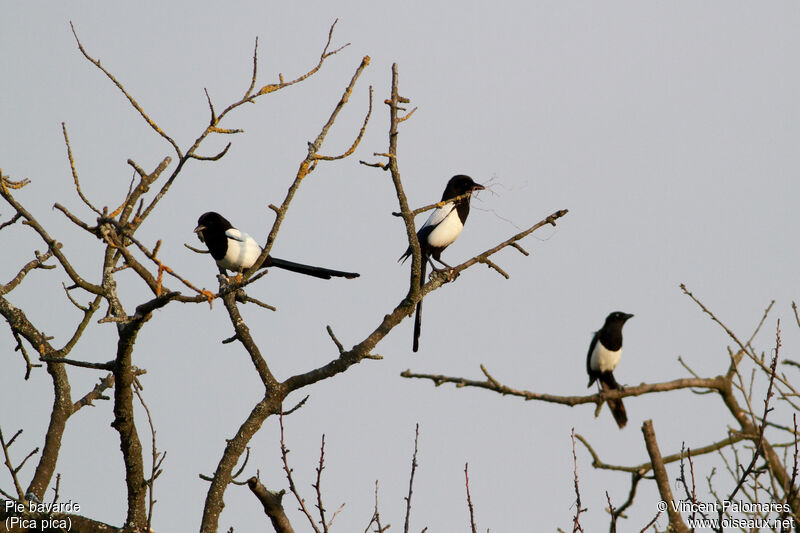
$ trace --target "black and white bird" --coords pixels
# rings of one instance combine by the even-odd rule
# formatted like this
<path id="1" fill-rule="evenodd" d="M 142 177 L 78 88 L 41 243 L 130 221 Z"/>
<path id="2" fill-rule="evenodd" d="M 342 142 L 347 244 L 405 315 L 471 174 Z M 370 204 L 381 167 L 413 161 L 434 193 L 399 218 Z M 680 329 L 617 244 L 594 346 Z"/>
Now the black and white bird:
<path id="1" fill-rule="evenodd" d="M 434 271 L 440 270 L 433 264 L 434 259 L 446 267 L 452 268 L 440 259 L 442 251 L 455 241 L 460 234 L 468 217 L 472 192 L 485 189 L 485 187 L 473 181 L 471 177 L 464 175 L 456 175 L 449 180 L 442 196 L 441 202 L 447 202 L 442 206 L 434 209 L 428 219 L 417 233 L 422 255 L 420 286 L 424 285 L 426 277 L 426 266 L 429 261 Z M 416 305 L 413 345 L 413 351 L 418 352 L 421 326 L 422 300 Z M 398 260 L 404 262 L 411 254 L 410 246 Z M 456 200 L 452 200 L 465 194 L 468 196 Z"/>
<path id="2" fill-rule="evenodd" d="M 205 243 L 210 253 L 220 268 L 240 273 L 252 266 L 261 254 L 263 250 L 253 238 L 237 229 L 223 216 L 215 212 L 207 212 L 199 217 L 197 226 L 194 230 L 201 241 Z M 292 262 L 268 255 L 261 268 L 275 267 L 323 279 L 330 279 L 334 277 L 354 278 L 359 277 L 358 273 L 346 272 Z"/>
<path id="3" fill-rule="evenodd" d="M 587 387 L 591 387 L 594 382 L 598 380 L 603 391 L 612 390 L 617 390 L 621 388 L 614 378 L 613 373 L 619 362 L 622 352 L 622 330 L 623 324 L 634 315 L 618 311 L 614 311 L 608 315 L 602 328 L 595 333 L 590 344 L 587 356 L 587 372 L 589 376 L 589 382 Z M 627 415 L 621 399 L 608 399 L 607 403 L 619 427 L 623 428 L 627 422 Z"/>

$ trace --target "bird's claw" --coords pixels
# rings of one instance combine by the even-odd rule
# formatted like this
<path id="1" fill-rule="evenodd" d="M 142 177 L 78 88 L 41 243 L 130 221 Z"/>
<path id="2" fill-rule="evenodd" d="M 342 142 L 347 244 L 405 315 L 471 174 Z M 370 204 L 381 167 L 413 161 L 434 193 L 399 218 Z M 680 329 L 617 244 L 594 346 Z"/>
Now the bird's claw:
<path id="1" fill-rule="evenodd" d="M 445 282 L 450 282 L 454 280 L 458 277 L 458 274 L 453 267 L 448 266 L 445 268 L 433 268 L 433 272 L 430 274 L 431 279 L 435 276 L 440 276 L 444 278 Z"/>

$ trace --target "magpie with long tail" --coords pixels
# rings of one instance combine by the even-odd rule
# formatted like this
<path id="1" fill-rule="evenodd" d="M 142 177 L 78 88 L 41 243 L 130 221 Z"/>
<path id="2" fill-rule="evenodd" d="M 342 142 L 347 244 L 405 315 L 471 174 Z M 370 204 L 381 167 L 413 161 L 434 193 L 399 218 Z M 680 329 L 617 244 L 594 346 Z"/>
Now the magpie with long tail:
<path id="1" fill-rule="evenodd" d="M 259 244 L 250 236 L 234 227 L 226 218 L 215 212 L 207 212 L 199 217 L 197 226 L 194 231 L 206 246 L 219 267 L 234 272 L 240 273 L 249 268 L 254 264 L 263 251 Z M 273 257 L 268 255 L 261 268 L 275 267 L 294 272 L 323 279 L 329 279 L 333 277 L 356 278 L 361 274 L 307 265 Z"/>
<path id="2" fill-rule="evenodd" d="M 589 382 L 587 387 L 591 387 L 595 380 L 599 381 L 600 386 L 603 391 L 622 389 L 615 379 L 613 373 L 619 362 L 622 352 L 622 330 L 624 323 L 634 315 L 617 311 L 608 315 L 602 328 L 595 333 L 590 344 L 587 356 L 587 372 L 589 376 Z M 608 399 L 607 403 L 618 426 L 623 429 L 627 422 L 627 416 L 622 399 Z"/>
<path id="3" fill-rule="evenodd" d="M 418 231 L 417 236 L 421 249 L 422 259 L 420 281 L 420 288 L 424 285 L 426 278 L 426 266 L 429 261 L 434 272 L 440 270 L 432 261 L 435 260 L 449 269 L 452 268 L 441 260 L 441 253 L 458 238 L 468 217 L 470 206 L 471 193 L 486 188 L 465 175 L 456 175 L 449 180 L 442 196 L 443 205 L 433 210 L 428 219 Z M 421 326 L 422 304 L 421 300 L 417 303 L 415 315 L 413 345 L 413 351 L 418 352 Z M 399 262 L 404 262 L 411 254 L 410 246 L 400 258 Z M 463 195 L 467 196 L 456 199 Z"/>

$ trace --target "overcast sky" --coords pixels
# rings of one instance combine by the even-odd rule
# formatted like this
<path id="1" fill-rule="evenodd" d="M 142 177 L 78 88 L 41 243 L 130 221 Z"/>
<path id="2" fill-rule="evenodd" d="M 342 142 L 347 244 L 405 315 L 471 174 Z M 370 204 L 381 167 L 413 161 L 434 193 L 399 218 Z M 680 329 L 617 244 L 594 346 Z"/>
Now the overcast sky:
<path id="1" fill-rule="evenodd" d="M 774 346 L 775 320 L 782 319 L 784 357 L 797 359 L 798 333 L 790 303 L 797 299 L 800 108 L 800 5 L 795 2 L 411 2 L 217 3 L 212 9 L 193 2 L 5 3 L 0 18 L 0 167 L 5 175 L 33 182 L 15 195 L 36 215 L 90 280 L 98 280 L 102 247 L 50 207 L 57 201 L 92 222 L 73 188 L 60 125 L 65 121 L 85 194 L 99 206 L 117 207 L 132 178 L 128 157 L 147 170 L 172 153 L 104 75 L 80 55 L 68 22 L 72 21 L 86 49 L 117 77 L 155 121 L 185 149 L 209 122 L 204 87 L 219 110 L 240 97 L 249 84 L 254 40 L 259 37 L 259 79 L 262 84 L 296 76 L 316 64 L 333 20 L 339 18 L 332 44 L 352 43 L 309 80 L 233 112 L 222 126 L 245 129 L 239 136 L 210 139 L 200 153 L 212 154 L 230 140 L 234 145 L 219 163 L 191 162 L 138 235 L 149 243 L 162 239 L 161 258 L 199 286 L 214 288 L 216 268 L 208 256 L 193 255 L 182 243 L 198 244 L 192 231 L 201 212 L 217 210 L 262 243 L 274 217 L 267 205 L 280 202 L 308 148 L 364 55 L 373 59 L 321 152 L 332 155 L 349 147 L 366 110 L 369 84 L 375 86 L 375 112 L 355 156 L 320 166 L 302 186 L 272 252 L 279 257 L 361 273 L 361 279 L 322 281 L 275 270 L 248 290 L 278 308 L 275 314 L 247 305 L 244 315 L 278 378 L 320 366 L 337 355 L 324 327 L 330 325 L 347 348 L 362 340 L 407 292 L 408 266 L 395 263 L 407 244 L 389 174 L 357 163 L 387 149 L 390 64 L 399 63 L 401 92 L 419 110 L 400 128 L 399 165 L 412 206 L 438 201 L 448 177 L 462 172 L 491 187 L 477 196 L 463 235 L 442 257 L 457 264 L 560 209 L 570 209 L 557 228 L 544 228 L 522 242 L 530 257 L 508 249 L 495 260 L 512 278 L 476 266 L 426 299 L 420 353 L 411 354 L 412 321 L 397 327 L 376 350 L 382 356 L 288 399 L 290 405 L 311 393 L 307 405 L 284 421 L 296 480 L 309 500 L 322 433 L 327 443 L 323 486 L 329 511 L 346 502 L 333 530 L 362 532 L 372 513 L 375 479 L 380 483 L 382 517 L 394 530 L 402 527 L 415 423 L 421 424 L 411 529 L 445 532 L 469 527 L 462 470 L 469 461 L 472 497 L 480 530 L 504 531 L 568 529 L 575 510 L 570 429 L 584 435 L 607 463 L 636 464 L 647 460 L 639 426 L 651 417 L 664 454 L 721 439 L 732 421 L 717 398 L 681 392 L 626 399 L 630 425 L 620 432 L 605 408 L 595 420 L 592 406 L 569 408 L 399 378 L 404 368 L 481 379 L 480 363 L 508 386 L 559 394 L 586 394 L 585 355 L 592 334 L 613 309 L 632 313 L 616 380 L 629 385 L 686 377 L 679 355 L 701 375 L 715 375 L 727 368 L 729 338 L 678 289 L 683 282 L 739 336 L 749 337 L 771 299 L 777 303 L 755 345 L 766 352 Z M 149 371 L 141 380 L 167 460 L 157 484 L 156 532 L 197 529 L 208 484 L 197 477 L 214 471 L 225 444 L 264 391 L 240 345 L 219 343 L 232 332 L 223 306 L 171 304 L 146 325 L 136 345 L 135 364 Z M 125 516 L 124 473 L 110 402 L 101 402 L 70 419 L 60 460 L 61 499 L 79 502 L 85 515 L 117 525 Z M 40 368 L 23 382 L 24 366 L 7 328 L 0 339 L 0 426 L 6 434 L 25 429 L 14 450 L 18 458 L 42 443 L 52 398 L 49 376 Z M 62 293 L 63 270 L 34 272 L 9 299 L 61 345 L 79 318 Z M 617 506 L 628 496 L 628 475 L 592 470 L 590 456 L 579 446 L 578 464 L 587 532 L 607 528 L 605 490 Z M 270 419 L 254 439 L 247 477 L 258 471 L 273 490 L 287 487 L 280 465 L 277 419 Z M 246 487 L 230 486 L 219 530 L 252 531 L 266 526 L 261 508 Z M 1 231 L 0 281 L 7 282 L 42 243 L 20 225 Z M 95 325 L 71 356 L 90 361 L 109 361 L 115 352 L 113 325 Z M 656 490 L 650 482 L 643 484 L 624 530 L 639 530 L 655 513 Z M 129 312 L 148 297 L 142 283 L 124 273 L 118 280 Z M 95 370 L 70 369 L 74 397 L 87 392 L 101 375 Z M 296 530 L 307 530 L 293 502 L 285 500 Z M 706 476 L 716 458 L 696 463 Z M 7 475 L 0 472 L 0 488 L 13 491 Z M 0 223 L 13 214 L 3 203 Z M 33 466 L 20 472 L 27 484 Z"/>

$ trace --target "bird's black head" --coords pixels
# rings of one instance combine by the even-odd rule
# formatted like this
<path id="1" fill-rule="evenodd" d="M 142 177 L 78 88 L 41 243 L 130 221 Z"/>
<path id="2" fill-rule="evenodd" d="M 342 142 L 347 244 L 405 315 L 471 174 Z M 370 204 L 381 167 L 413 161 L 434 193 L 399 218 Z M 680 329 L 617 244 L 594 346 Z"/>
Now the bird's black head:
<path id="1" fill-rule="evenodd" d="M 449 180 L 442 197 L 442 202 L 456 197 L 466 193 L 485 189 L 485 187 L 473 181 L 471 177 L 464 175 L 456 175 Z"/>
<path id="2" fill-rule="evenodd" d="M 629 319 L 635 315 L 630 314 L 619 311 L 616 311 L 609 314 L 606 319 L 605 323 L 606 325 L 619 324 L 620 327 Z"/>
<path id="3" fill-rule="evenodd" d="M 207 242 L 207 232 L 210 232 L 224 234 L 224 232 L 233 227 L 231 223 L 221 215 L 215 212 L 207 212 L 199 217 L 197 226 L 194 230 L 202 242 Z"/>

